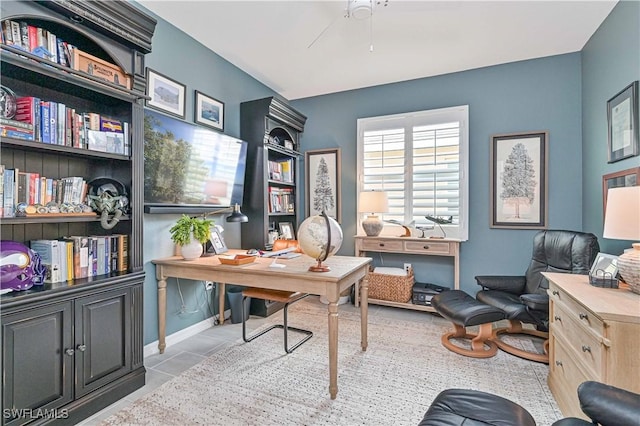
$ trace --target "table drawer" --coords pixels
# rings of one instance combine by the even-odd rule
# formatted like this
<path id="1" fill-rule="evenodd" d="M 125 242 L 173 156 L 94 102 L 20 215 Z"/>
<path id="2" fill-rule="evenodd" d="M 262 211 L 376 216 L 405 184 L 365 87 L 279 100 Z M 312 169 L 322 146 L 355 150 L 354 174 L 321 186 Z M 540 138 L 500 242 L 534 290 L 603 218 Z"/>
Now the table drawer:
<path id="1" fill-rule="evenodd" d="M 549 297 L 554 304 L 559 306 L 580 324 L 590 329 L 595 334 L 603 337 L 605 332 L 603 321 L 590 311 L 553 283 L 551 281 L 548 293 Z"/>
<path id="2" fill-rule="evenodd" d="M 367 239 L 362 241 L 362 250 L 367 251 L 380 251 L 399 252 L 403 252 L 403 245 L 402 241 L 398 241 L 381 239 Z"/>
<path id="3" fill-rule="evenodd" d="M 555 302 L 552 319 L 550 318 L 553 334 L 563 339 L 568 346 L 567 350 L 574 353 L 575 361 L 594 373 L 598 377 L 603 376 L 603 359 L 605 349 L 601 343 L 603 338 L 602 335 L 595 334 L 591 328 L 581 322 L 572 312 L 568 312 L 563 305 Z"/>
<path id="4" fill-rule="evenodd" d="M 417 253 L 429 254 L 436 255 L 452 255 L 451 250 L 451 245 L 447 242 L 435 242 L 426 240 L 428 241 L 404 241 L 404 247 L 406 252 Z"/>

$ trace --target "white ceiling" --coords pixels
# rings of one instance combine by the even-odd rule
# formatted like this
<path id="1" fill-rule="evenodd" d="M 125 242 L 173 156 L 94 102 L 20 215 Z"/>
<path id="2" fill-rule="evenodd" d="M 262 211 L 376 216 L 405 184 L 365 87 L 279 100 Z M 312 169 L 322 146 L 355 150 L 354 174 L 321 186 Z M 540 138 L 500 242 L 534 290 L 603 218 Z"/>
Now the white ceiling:
<path id="1" fill-rule="evenodd" d="M 376 5 L 373 10 L 373 19 L 359 20 L 344 17 L 347 1 L 195 1 L 137 0 L 141 4 L 289 100 L 394 82 L 437 75 L 522 60 L 580 51 L 618 1 L 450 1 L 388 0 L 388 6 Z M 370 52 L 371 40 L 375 49 Z"/>

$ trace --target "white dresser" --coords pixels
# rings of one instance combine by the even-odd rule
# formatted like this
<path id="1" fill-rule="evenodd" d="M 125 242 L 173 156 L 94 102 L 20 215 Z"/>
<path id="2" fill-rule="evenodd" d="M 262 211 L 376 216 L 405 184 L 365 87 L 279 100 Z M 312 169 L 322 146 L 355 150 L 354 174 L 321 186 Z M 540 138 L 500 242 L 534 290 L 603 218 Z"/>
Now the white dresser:
<path id="1" fill-rule="evenodd" d="M 550 356 L 548 384 L 560 408 L 565 416 L 585 417 L 580 408 L 576 390 L 579 384 L 590 379 L 640 393 L 640 296 L 629 291 L 628 288 L 608 289 L 591 286 L 588 282 L 588 276 L 558 273 L 544 273 L 550 284 L 548 292 L 550 299 Z"/>

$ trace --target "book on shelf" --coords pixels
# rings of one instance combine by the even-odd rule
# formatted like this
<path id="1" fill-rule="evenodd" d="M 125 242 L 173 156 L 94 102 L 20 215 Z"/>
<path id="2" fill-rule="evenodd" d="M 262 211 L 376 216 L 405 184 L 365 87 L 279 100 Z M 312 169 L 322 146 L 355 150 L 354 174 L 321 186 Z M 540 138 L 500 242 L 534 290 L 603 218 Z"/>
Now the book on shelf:
<path id="1" fill-rule="evenodd" d="M 14 197 L 15 183 L 15 170 L 11 169 L 5 168 L 3 174 L 3 217 L 9 218 L 11 217 L 15 217 L 15 201 Z"/>
<path id="2" fill-rule="evenodd" d="M 31 240 L 30 245 L 31 249 L 39 253 L 43 264 L 47 270 L 44 282 L 53 283 L 61 282 L 66 280 L 61 274 L 61 270 L 60 261 L 61 257 L 60 252 L 60 247 L 61 243 L 57 240 Z"/>

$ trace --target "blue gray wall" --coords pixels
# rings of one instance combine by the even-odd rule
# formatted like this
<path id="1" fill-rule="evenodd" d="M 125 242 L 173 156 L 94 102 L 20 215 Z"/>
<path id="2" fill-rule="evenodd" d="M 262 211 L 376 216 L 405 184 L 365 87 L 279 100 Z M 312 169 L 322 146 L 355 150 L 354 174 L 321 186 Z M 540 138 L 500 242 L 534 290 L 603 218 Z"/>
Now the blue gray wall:
<path id="1" fill-rule="evenodd" d="M 617 255 L 627 248 L 631 247 L 631 242 L 602 239 L 603 222 L 602 199 L 602 175 L 640 166 L 640 156 L 633 157 L 610 164 L 607 163 L 607 101 L 633 81 L 640 80 L 640 1 L 621 1 L 614 9 L 585 46 L 582 52 L 582 90 L 583 94 L 582 107 L 583 153 L 583 220 L 584 226 L 599 237 L 602 251 Z"/>
<path id="2" fill-rule="evenodd" d="M 304 131 L 303 150 L 340 146 L 342 150 L 343 229 L 346 236 L 356 235 L 356 120 L 360 118 L 469 104 L 470 172 L 470 240 L 461 244 L 461 288 L 473 294 L 478 290 L 473 277 L 478 274 L 522 274 L 529 263 L 533 230 L 489 229 L 489 143 L 491 134 L 549 130 L 549 228 L 582 230 L 581 109 L 581 62 L 579 53 L 563 55 L 509 64 L 292 101 L 292 105 L 309 117 Z M 447 285 L 452 283 L 452 263 L 445 258 L 410 256 L 418 281 Z M 385 265 L 401 266 L 407 259 L 384 255 Z M 354 243 L 347 237 L 340 253 L 353 255 Z"/>
<path id="3" fill-rule="evenodd" d="M 224 133 L 236 137 L 240 137 L 240 102 L 271 96 L 276 93 L 211 51 L 192 38 L 147 10 L 147 12 L 159 21 L 152 41 L 152 53 L 146 56 L 146 65 L 151 68 L 187 86 L 186 107 L 186 121 L 193 123 L 194 90 L 200 91 L 225 103 Z M 174 255 L 174 245 L 170 238 L 169 230 L 180 215 L 146 214 L 144 218 L 144 258 L 146 275 L 144 293 L 144 339 L 145 345 L 158 339 L 157 323 L 157 286 L 155 276 L 155 268 L 150 260 Z M 179 314 L 182 304 L 176 280 L 168 280 L 167 295 L 167 335 L 199 322 L 211 316 L 207 303 L 207 295 L 201 283 L 188 280 L 180 280 L 180 287 L 187 311 L 197 311 L 197 313 Z M 225 228 L 224 237 L 228 247 L 240 247 L 240 224 L 226 224 L 222 217 L 214 217 L 216 222 Z M 217 302 L 212 304 L 217 310 Z"/>
<path id="4" fill-rule="evenodd" d="M 550 132 L 549 175 L 549 227 L 589 231 L 602 235 L 601 174 L 628 168 L 638 164 L 638 157 L 610 165 L 606 164 L 606 100 L 639 76 L 639 2 L 620 2 L 582 52 L 508 64 L 405 82 L 292 101 L 291 105 L 309 117 L 302 140 L 302 149 L 307 150 L 339 146 L 342 150 L 343 227 L 346 239 L 341 254 L 353 254 L 353 242 L 349 237 L 356 234 L 356 118 L 467 104 L 470 108 L 470 238 L 461 248 L 461 287 L 471 293 L 476 293 L 473 275 L 494 273 L 519 274 L 526 269 L 534 231 L 518 230 L 495 230 L 489 228 L 489 139 L 492 134 L 544 130 Z M 239 137 L 239 104 L 244 101 L 275 95 L 273 91 L 159 18 L 153 42 L 153 52 L 146 57 L 148 66 L 187 85 L 187 121 L 193 121 L 193 90 L 198 90 L 225 102 L 225 133 Z M 168 230 L 178 217 L 173 215 L 145 215 L 145 269 L 148 275 L 145 284 L 145 344 L 157 340 L 157 296 L 155 272 L 151 259 L 173 255 L 173 249 Z M 200 305 L 200 313 L 183 316 L 176 315 L 181 305 L 176 282 L 170 281 L 168 291 L 167 335 L 204 320 L 206 309 L 205 295 L 200 285 L 185 281 L 181 287 L 187 309 Z M 432 258 L 427 262 L 415 258 L 417 280 L 445 284 L 452 282 L 452 265 L 447 259 Z M 225 237 L 230 247 L 239 247 L 239 227 L 225 225 Z M 385 264 L 401 265 L 405 260 L 392 256 L 384 256 Z M 600 240 L 604 246 L 612 241 Z M 374 255 L 377 264 L 383 260 Z"/>

